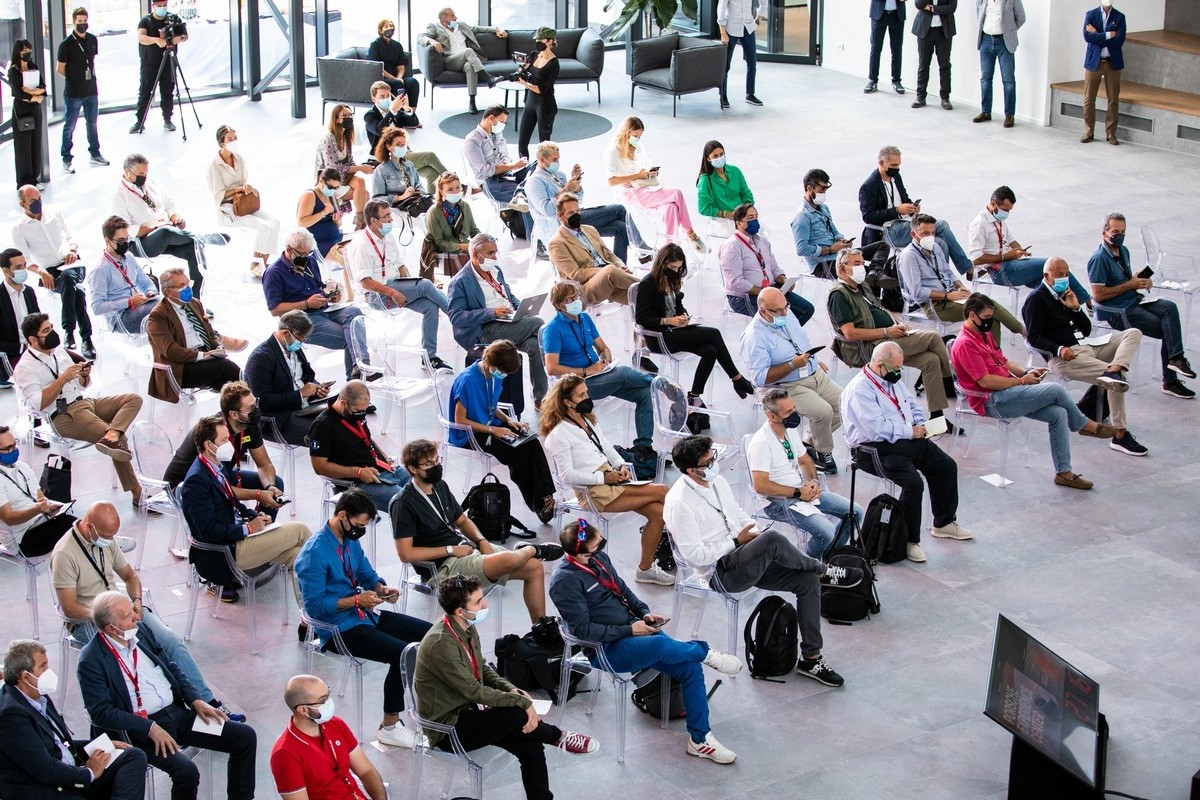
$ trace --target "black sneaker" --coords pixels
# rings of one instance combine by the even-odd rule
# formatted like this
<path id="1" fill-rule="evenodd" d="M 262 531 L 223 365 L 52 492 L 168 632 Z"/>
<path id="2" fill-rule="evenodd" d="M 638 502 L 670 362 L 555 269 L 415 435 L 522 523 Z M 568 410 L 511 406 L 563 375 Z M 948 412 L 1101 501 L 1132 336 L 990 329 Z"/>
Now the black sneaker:
<path id="1" fill-rule="evenodd" d="M 1113 437 L 1110 442 L 1110 448 L 1127 454 L 1133 456 L 1144 456 L 1148 453 L 1148 449 L 1137 441 L 1130 432 L 1127 431 L 1123 436 Z"/>
<path id="2" fill-rule="evenodd" d="M 139 122 L 135 122 L 129 130 L 129 134 L 140 134 L 144 132 L 144 129 Z"/>
<path id="3" fill-rule="evenodd" d="M 85 359 L 92 360 L 96 360 L 96 351 L 93 343 L 91 339 L 86 337 L 82 339 L 81 353 Z"/>
<path id="4" fill-rule="evenodd" d="M 99 154 L 90 156 L 89 163 L 99 166 L 106 166 L 110 165 L 110 161 L 105 158 Z"/>
<path id="5" fill-rule="evenodd" d="M 811 678 L 825 685 L 833 687 L 840 687 L 844 685 L 844 679 L 831 668 L 827 664 L 822 657 L 814 661 L 810 661 L 802 658 L 798 661 L 796 670 L 798 674 Z"/>
<path id="6" fill-rule="evenodd" d="M 905 89 L 900 81 L 897 80 L 892 82 L 892 88 L 896 93 L 901 95 L 905 94 Z"/>
<path id="7" fill-rule="evenodd" d="M 1119 391 L 1126 391 L 1129 387 L 1128 381 L 1119 370 L 1108 370 L 1096 379 L 1108 389 L 1113 389 Z"/>
<path id="8" fill-rule="evenodd" d="M 836 565 L 826 565 L 825 572 L 820 578 L 820 583 L 825 586 L 840 588 L 850 588 L 861 583 L 863 579 L 863 571 L 858 568 L 848 568 Z"/>
<path id="9" fill-rule="evenodd" d="M 677 568 L 677 563 L 672 552 L 670 534 L 664 529 L 655 554 L 655 562 L 659 568 L 665 572 L 674 572 Z M 639 529 L 639 536 L 642 530 Z"/>
<path id="10" fill-rule="evenodd" d="M 544 562 L 560 560 L 564 555 L 564 550 L 560 545 L 551 543 L 543 543 L 532 546 L 535 552 L 533 557 Z"/>
<path id="11" fill-rule="evenodd" d="M 816 456 L 813 460 L 817 470 L 828 475 L 836 475 L 838 472 L 838 467 L 831 453 L 823 453 L 813 450 Z"/>
<path id="12" fill-rule="evenodd" d="M 863 89 L 863 93 L 869 94 L 877 91 L 877 81 L 869 81 Z"/>
<path id="13" fill-rule="evenodd" d="M 304 622 L 300 622 L 297 629 L 298 641 L 301 643 L 305 643 L 307 639 L 309 630 L 308 626 Z"/>
<path id="14" fill-rule="evenodd" d="M 176 131 L 176 127 L 172 121 L 167 118 L 164 122 L 164 130 L 171 132 Z"/>
<path id="15" fill-rule="evenodd" d="M 643 371 L 652 374 L 657 374 L 659 370 L 658 366 L 648 358 L 642 357 L 637 366 Z"/>
<path id="16" fill-rule="evenodd" d="M 219 597 L 221 603 L 234 603 L 239 601 L 240 596 L 236 589 L 229 587 L 219 587 L 210 583 L 207 589 L 208 593 L 215 597 L 218 596 L 218 588 L 220 588 Z"/>
<path id="17" fill-rule="evenodd" d="M 753 94 L 748 94 L 745 99 L 746 103 L 757 107 L 761 107 L 764 105 L 762 101 Z"/>
<path id="18" fill-rule="evenodd" d="M 1188 378 L 1196 378 L 1197 374 L 1193 369 L 1185 356 L 1179 355 L 1168 360 L 1168 367 L 1177 373 Z"/>
<path id="19" fill-rule="evenodd" d="M 720 100 L 720 105 L 721 109 L 729 109 L 731 106 L 729 101 L 727 97 L 721 95 Z"/>
<path id="20" fill-rule="evenodd" d="M 1196 393 L 1177 380 L 1162 384 L 1162 393 L 1183 399 L 1195 399 Z"/>
<path id="21" fill-rule="evenodd" d="M 453 373 L 453 368 L 439 357 L 435 355 L 428 357 L 428 362 L 432 370 L 436 372 L 449 373 Z"/>

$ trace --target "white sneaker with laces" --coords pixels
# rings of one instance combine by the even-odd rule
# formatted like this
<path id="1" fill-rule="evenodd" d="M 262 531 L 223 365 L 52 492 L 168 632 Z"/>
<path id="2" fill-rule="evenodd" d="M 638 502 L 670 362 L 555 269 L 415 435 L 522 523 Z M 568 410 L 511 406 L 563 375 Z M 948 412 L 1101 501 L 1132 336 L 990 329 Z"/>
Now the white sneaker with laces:
<path id="1" fill-rule="evenodd" d="M 953 520 L 950 524 L 939 527 L 932 527 L 931 532 L 934 537 L 958 540 L 968 540 L 973 538 L 973 533 L 969 530 L 964 528 Z"/>
<path id="2" fill-rule="evenodd" d="M 736 754 L 718 742 L 713 735 L 709 732 L 702 743 L 696 743 L 689 737 L 686 751 L 688 755 L 709 759 L 719 764 L 728 764 L 736 761 Z"/>
<path id="3" fill-rule="evenodd" d="M 704 665 L 712 668 L 724 674 L 733 675 L 740 673 L 743 667 L 742 661 L 738 657 L 710 649 L 703 661 Z"/>
<path id="4" fill-rule="evenodd" d="M 906 555 L 907 560 L 917 563 L 924 563 L 927 559 L 922 549 L 919 544 L 911 542 L 907 544 Z"/>
<path id="5" fill-rule="evenodd" d="M 428 742 L 423 735 L 409 729 L 401 723 L 396 723 L 391 729 L 380 727 L 377 732 L 377 740 L 383 744 L 410 749 L 414 749 L 419 742 L 422 747 L 428 747 Z"/>
<path id="6" fill-rule="evenodd" d="M 649 569 L 644 570 L 640 568 L 635 571 L 635 582 L 639 583 L 660 585 L 665 586 L 671 586 L 675 585 L 676 580 L 674 576 L 660 568 L 657 563 L 653 563 Z"/>
<path id="7" fill-rule="evenodd" d="M 122 553 L 129 553 L 136 549 L 137 543 L 133 538 L 119 535 L 114 537 L 119 548 Z"/>

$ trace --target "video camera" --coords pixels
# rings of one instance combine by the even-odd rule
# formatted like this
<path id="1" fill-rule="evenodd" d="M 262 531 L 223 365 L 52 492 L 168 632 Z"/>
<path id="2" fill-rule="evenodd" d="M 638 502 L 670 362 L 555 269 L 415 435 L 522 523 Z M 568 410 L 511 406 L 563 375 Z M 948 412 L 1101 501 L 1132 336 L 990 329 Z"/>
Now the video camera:
<path id="1" fill-rule="evenodd" d="M 514 82 L 521 80 L 527 80 L 529 77 L 529 67 L 528 54 L 516 50 L 513 55 L 514 61 L 519 65 L 517 70 L 506 77 L 507 80 Z"/>
<path id="2" fill-rule="evenodd" d="M 170 13 L 164 18 L 164 25 L 162 29 L 162 35 L 168 46 L 172 45 L 175 39 L 181 38 L 186 32 L 186 26 L 182 19 L 176 14 Z"/>

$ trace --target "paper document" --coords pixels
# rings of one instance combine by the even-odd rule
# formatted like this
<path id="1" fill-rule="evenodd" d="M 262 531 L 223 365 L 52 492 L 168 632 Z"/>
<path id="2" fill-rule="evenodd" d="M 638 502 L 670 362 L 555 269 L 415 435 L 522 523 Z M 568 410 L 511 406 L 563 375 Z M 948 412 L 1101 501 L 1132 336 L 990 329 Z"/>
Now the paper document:
<path id="1" fill-rule="evenodd" d="M 261 530 L 255 533 L 248 534 L 248 537 L 255 537 L 270 532 L 279 528 L 284 523 L 275 522 L 266 526 Z"/>
<path id="2" fill-rule="evenodd" d="M 225 723 L 224 720 L 211 721 L 207 721 L 198 716 L 194 720 L 192 728 L 194 732 L 216 736 L 220 736 Z"/>
<path id="3" fill-rule="evenodd" d="M 927 435 L 929 437 L 938 436 L 947 433 L 947 419 L 943 416 L 941 417 L 934 417 L 927 420 L 925 424 Z"/>
<path id="4" fill-rule="evenodd" d="M 1109 343 L 1113 334 L 1110 332 L 1104 334 L 1091 336 L 1082 340 L 1082 343 L 1088 345 L 1095 347 L 1105 345 Z"/>
<path id="5" fill-rule="evenodd" d="M 791 292 L 800 279 L 798 276 L 793 278 L 789 278 L 780 288 L 780 291 L 786 295 L 787 293 Z"/>
<path id="6" fill-rule="evenodd" d="M 553 705 L 551 701 L 547 699 L 535 699 L 532 700 L 533 709 L 538 716 L 544 716 L 549 713 Z"/>
<path id="7" fill-rule="evenodd" d="M 109 735 L 105 733 L 97 737 L 91 742 L 84 747 L 84 751 L 89 757 L 98 752 L 115 753 L 116 749 Z"/>
<path id="8" fill-rule="evenodd" d="M 806 517 L 815 515 L 821 513 L 818 507 L 812 502 L 796 500 L 791 503 L 791 509 Z"/>
<path id="9" fill-rule="evenodd" d="M 600 371 L 591 374 L 587 377 L 594 377 L 606 374 L 614 369 L 616 365 L 615 362 L 609 362 L 608 366 L 604 369 Z"/>
<path id="10" fill-rule="evenodd" d="M 28 88 L 32 89 L 36 88 L 40 85 L 41 75 L 39 70 L 22 71 L 22 86 Z"/>
<path id="11" fill-rule="evenodd" d="M 351 306 L 352 304 L 348 302 L 344 302 L 340 303 L 331 303 L 317 310 L 323 312 L 334 312 Z"/>
<path id="12" fill-rule="evenodd" d="M 625 486 L 636 486 L 647 485 L 652 482 L 649 480 L 632 480 L 619 484 Z"/>

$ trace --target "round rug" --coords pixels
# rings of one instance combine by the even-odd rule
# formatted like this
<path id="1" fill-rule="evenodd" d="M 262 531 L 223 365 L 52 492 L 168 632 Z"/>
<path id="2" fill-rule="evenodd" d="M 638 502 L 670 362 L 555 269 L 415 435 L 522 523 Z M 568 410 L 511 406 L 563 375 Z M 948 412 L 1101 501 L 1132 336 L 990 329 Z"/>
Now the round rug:
<path id="1" fill-rule="evenodd" d="M 553 129 L 553 139 L 557 142 L 568 142 L 592 138 L 605 134 L 612 128 L 612 124 L 606 117 L 586 112 L 569 109 L 560 109 L 555 119 Z M 482 110 L 480 114 L 461 113 L 444 119 L 439 123 L 439 130 L 460 140 L 478 125 L 482 117 Z M 508 123 L 503 134 L 507 142 L 516 147 L 519 135 L 519 115 L 510 113 Z"/>

